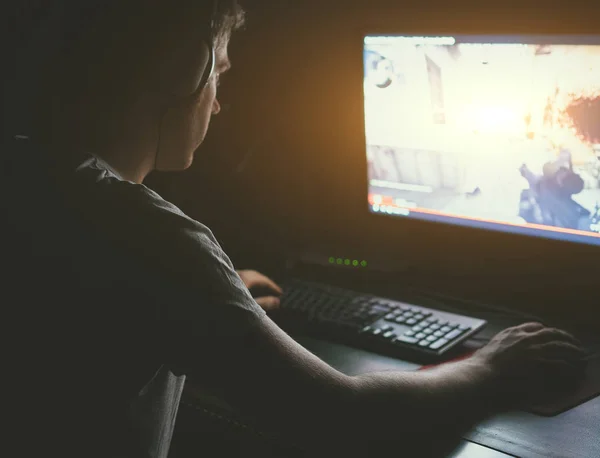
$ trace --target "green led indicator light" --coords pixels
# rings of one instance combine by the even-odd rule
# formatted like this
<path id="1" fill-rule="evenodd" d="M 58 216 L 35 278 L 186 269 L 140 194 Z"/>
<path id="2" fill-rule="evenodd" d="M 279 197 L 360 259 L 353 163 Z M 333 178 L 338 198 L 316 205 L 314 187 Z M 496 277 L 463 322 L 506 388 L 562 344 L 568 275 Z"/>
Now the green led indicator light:
<path id="1" fill-rule="evenodd" d="M 366 268 L 368 265 L 367 261 L 363 260 L 362 261 L 343 258 L 328 257 L 328 262 L 331 264 L 343 265 L 348 266 L 359 267 Z"/>

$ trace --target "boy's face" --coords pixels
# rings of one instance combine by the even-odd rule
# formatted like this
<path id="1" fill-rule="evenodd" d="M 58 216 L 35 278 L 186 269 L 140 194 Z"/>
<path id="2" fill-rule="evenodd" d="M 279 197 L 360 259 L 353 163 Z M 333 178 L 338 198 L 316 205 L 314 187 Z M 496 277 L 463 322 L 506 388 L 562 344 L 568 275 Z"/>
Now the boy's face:
<path id="1" fill-rule="evenodd" d="M 229 69 L 230 65 L 228 54 L 228 43 L 224 42 L 215 49 L 215 68 L 205 87 L 194 97 L 189 97 L 175 103 L 169 110 L 165 116 L 161 131 L 160 151 L 156 162 L 156 170 L 167 171 L 174 171 L 187 169 L 192 163 L 195 150 L 200 146 L 208 130 L 211 116 L 219 113 L 220 107 L 217 97 L 217 89 L 220 75 Z"/>

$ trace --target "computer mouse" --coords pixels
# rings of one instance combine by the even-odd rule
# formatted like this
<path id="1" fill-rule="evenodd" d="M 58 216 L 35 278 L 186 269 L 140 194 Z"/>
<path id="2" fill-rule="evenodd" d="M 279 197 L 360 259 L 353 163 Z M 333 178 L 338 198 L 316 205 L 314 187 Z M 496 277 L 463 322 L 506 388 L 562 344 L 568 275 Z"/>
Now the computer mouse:
<path id="1" fill-rule="evenodd" d="M 582 357 L 581 359 L 572 361 L 567 369 L 561 372 L 556 372 L 554 371 L 546 377 L 543 389 L 549 397 L 553 397 L 577 390 L 586 378 L 588 363 L 588 358 Z"/>
<path id="2" fill-rule="evenodd" d="M 569 379 L 565 380 L 564 378 L 554 383 L 554 391 L 547 390 L 543 390 L 545 395 L 543 400 L 534 401 L 528 410 L 533 413 L 545 416 L 553 416 L 563 412 L 599 395 L 600 393 L 600 355 L 589 355 L 585 358 L 585 368 L 581 376 L 581 369 L 575 371 Z"/>

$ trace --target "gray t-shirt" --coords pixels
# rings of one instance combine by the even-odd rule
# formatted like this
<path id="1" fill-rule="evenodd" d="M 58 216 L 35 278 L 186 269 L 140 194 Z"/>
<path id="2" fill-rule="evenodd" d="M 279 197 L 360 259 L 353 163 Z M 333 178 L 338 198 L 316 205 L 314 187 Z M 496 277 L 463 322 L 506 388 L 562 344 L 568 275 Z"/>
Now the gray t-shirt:
<path id="1" fill-rule="evenodd" d="M 264 312 L 255 302 L 210 230 L 146 187 L 122 180 L 104 161 L 87 154 L 73 154 L 59 161 L 29 140 L 22 140 L 9 154 L 17 158 L 8 169 L 9 180 L 3 182 L 16 198 L 3 211 L 10 214 L 8 229 L 12 242 L 13 287 L 21 293 L 12 320 L 16 337 L 26 336 L 29 344 L 15 363 L 25 376 L 15 389 L 26 392 L 20 397 L 21 409 L 36 418 L 45 441 L 45 454 L 53 454 L 55 446 L 61 456 L 167 457 L 185 377 L 189 372 L 202 376 L 202 351 L 218 351 L 219 340 L 246 333 Z M 32 396 L 38 386 L 44 387 L 45 396 Z M 30 434 L 36 435 L 36 427 L 24 420 Z"/>

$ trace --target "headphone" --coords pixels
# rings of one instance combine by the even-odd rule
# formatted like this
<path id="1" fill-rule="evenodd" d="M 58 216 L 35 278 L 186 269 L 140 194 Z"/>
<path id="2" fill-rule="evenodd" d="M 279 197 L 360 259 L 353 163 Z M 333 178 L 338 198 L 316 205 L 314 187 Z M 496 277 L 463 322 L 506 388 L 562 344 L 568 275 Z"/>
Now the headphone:
<path id="1" fill-rule="evenodd" d="M 195 95 L 199 91 L 203 90 L 214 72 L 215 64 L 214 22 L 219 0 L 212 0 L 208 7 L 206 20 L 201 22 L 197 27 L 185 27 L 184 36 L 176 43 L 161 49 L 142 49 L 143 59 L 150 59 L 141 65 L 147 66 L 148 77 L 152 79 L 153 86 L 156 91 L 166 98 L 161 110 L 159 126 L 159 137 L 155 157 L 155 167 L 159 152 L 161 130 L 163 130 L 163 121 L 169 109 L 176 101 Z M 66 9 L 57 7 L 47 7 L 40 15 L 40 27 L 37 33 L 35 43 L 48 44 L 47 54 L 52 55 L 61 45 L 63 38 L 56 40 L 43 40 L 46 29 L 50 30 L 62 27 Z M 178 24 L 164 24 L 165 29 L 175 35 L 179 32 Z M 73 6 L 67 1 L 68 6 L 83 7 L 75 1 Z M 161 65 L 156 67 L 157 55 Z M 169 39 L 168 32 L 165 39 Z M 11 131 L 10 136 L 15 136 Z"/>
<path id="2" fill-rule="evenodd" d="M 215 46 L 213 32 L 214 26 L 213 22 L 218 4 L 218 0 L 213 0 L 210 15 L 211 21 L 207 29 L 202 34 L 201 40 L 205 46 L 198 50 L 197 41 L 192 39 L 188 40 L 182 39 L 175 48 L 169 50 L 169 55 L 162 60 L 162 66 L 157 70 L 161 93 L 169 97 L 171 101 L 162 107 L 158 128 L 158 136 L 154 162 L 154 170 L 158 168 L 158 160 L 160 153 L 161 135 L 165 118 L 173 102 L 182 99 L 194 96 L 199 91 L 203 90 L 214 72 L 215 64 Z"/>
<path id="3" fill-rule="evenodd" d="M 161 67 L 157 69 L 159 84 L 159 90 L 165 95 L 175 98 L 184 98 L 190 96 L 203 89 L 214 72 L 215 62 L 215 55 L 214 40 L 211 32 L 202 35 L 201 42 L 205 45 L 199 49 L 198 43 L 191 40 L 182 40 L 175 49 L 170 50 L 169 56 L 164 56 Z"/>

